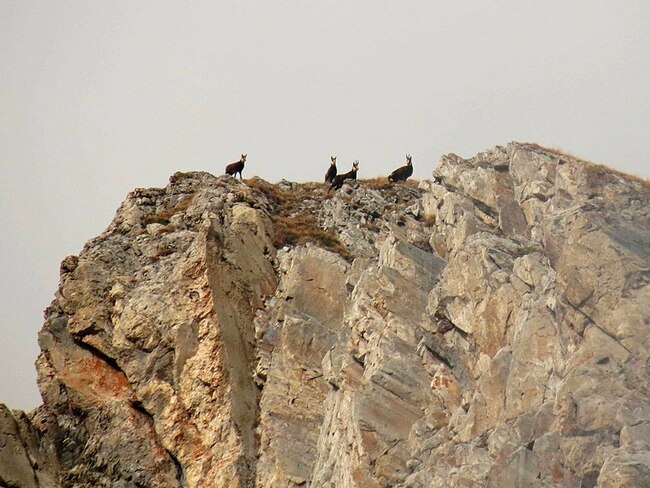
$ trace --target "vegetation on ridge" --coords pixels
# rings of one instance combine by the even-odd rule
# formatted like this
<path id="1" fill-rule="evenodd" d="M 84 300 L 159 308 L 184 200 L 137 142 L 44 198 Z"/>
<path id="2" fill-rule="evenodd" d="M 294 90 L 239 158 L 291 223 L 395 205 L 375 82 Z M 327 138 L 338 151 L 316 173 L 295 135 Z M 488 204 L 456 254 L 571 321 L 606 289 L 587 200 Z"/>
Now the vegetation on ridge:
<path id="1" fill-rule="evenodd" d="M 317 217 L 310 213 L 306 213 L 303 205 L 305 200 L 313 197 L 315 192 L 320 192 L 324 186 L 317 183 L 310 183 L 294 184 L 291 190 L 267 182 L 257 178 L 245 181 L 249 187 L 264 194 L 273 206 L 273 211 L 270 216 L 272 221 L 274 230 L 273 243 L 275 247 L 303 245 L 311 242 L 323 248 L 338 254 L 348 261 L 352 261 L 353 256 L 341 242 L 333 231 L 324 229 L 320 227 Z"/>
<path id="2" fill-rule="evenodd" d="M 177 213 L 187 210 L 191 204 L 194 198 L 194 194 L 190 194 L 183 197 L 179 201 L 174 207 L 168 209 L 162 210 L 154 214 L 145 217 L 144 221 L 145 225 L 153 223 L 157 223 L 165 225 L 169 224 L 171 217 Z"/>

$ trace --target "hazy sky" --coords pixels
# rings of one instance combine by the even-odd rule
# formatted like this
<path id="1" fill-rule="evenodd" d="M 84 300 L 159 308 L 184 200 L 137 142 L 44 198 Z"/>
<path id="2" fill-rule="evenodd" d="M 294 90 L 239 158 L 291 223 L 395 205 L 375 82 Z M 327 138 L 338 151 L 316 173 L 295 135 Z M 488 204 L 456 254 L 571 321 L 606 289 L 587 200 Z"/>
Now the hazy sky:
<path id="1" fill-rule="evenodd" d="M 269 180 L 321 180 L 332 155 L 338 155 L 339 169 L 346 172 L 352 160 L 360 159 L 360 178 L 383 175 L 403 163 L 405 152 L 412 153 L 416 178 L 428 178 L 440 155 L 451 151 L 466 157 L 510 140 L 533 141 L 646 177 L 650 176 L 648 136 L 650 121 L 650 1 L 638 1 L 377 1 L 314 2 L 298 1 L 175 2 L 161 1 L 45 1 L 5 0 L 0 2 L 0 263 L 3 274 L 0 295 L 0 402 L 28 410 L 41 402 L 35 386 L 35 361 L 43 311 L 57 287 L 59 262 L 105 228 L 125 195 L 135 187 L 164 186 L 173 171 L 204 170 L 221 174 L 226 163 L 248 153 L 245 177 L 257 175 Z"/>

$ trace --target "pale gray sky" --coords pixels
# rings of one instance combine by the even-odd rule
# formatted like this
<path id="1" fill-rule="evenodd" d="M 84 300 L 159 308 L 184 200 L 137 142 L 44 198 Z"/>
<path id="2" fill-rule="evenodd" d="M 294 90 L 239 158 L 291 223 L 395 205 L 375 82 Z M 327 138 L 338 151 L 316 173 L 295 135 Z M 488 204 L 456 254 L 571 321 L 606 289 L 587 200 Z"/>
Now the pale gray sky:
<path id="1" fill-rule="evenodd" d="M 650 176 L 648 133 L 650 126 L 650 1 L 569 1 L 510 0 L 506 1 L 245 1 L 175 2 L 163 1 L 43 1 L 7 0 L 0 2 L 0 227 L 0 263 L 3 274 L 0 292 L 0 401 L 26 410 L 39 404 L 34 365 L 43 312 L 57 287 L 59 261 L 67 255 L 79 253 L 84 242 L 105 229 L 126 193 L 135 187 L 164 186 L 173 171 L 204 170 L 218 174 L 242 152 L 249 153 L 244 177 L 257 175 L 269 180 L 321 180 L 333 153 L 345 172 L 353 159 L 360 159 L 360 177 L 382 176 L 403 163 L 405 152 L 412 153 L 416 178 L 428 178 L 440 154 L 452 151 L 465 157 L 510 140 L 533 141 L 646 177 Z"/>

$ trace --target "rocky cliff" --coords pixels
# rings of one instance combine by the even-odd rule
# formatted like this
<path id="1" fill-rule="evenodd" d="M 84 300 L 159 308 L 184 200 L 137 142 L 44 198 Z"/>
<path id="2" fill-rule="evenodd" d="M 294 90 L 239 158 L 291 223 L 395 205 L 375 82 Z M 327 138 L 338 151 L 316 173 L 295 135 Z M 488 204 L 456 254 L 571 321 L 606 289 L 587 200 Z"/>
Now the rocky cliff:
<path id="1" fill-rule="evenodd" d="M 431 179 L 418 185 L 351 182 L 329 197 L 323 185 L 245 181 L 202 173 L 175 173 L 165 189 L 141 189 L 131 192 L 106 231 L 61 263 L 61 282 L 39 337 L 38 380 L 45 404 L 29 414 L 0 408 L 0 485 L 11 487 L 482 487 L 650 487 L 650 184 L 536 145 L 512 143 L 465 160 L 452 154 L 442 157 Z"/>

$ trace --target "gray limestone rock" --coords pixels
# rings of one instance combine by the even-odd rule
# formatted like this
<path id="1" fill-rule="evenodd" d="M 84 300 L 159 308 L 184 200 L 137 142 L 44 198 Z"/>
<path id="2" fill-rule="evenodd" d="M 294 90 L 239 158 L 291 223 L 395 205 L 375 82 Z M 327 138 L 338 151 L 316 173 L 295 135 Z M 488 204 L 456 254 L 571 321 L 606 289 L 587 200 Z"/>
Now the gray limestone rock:
<path id="1" fill-rule="evenodd" d="M 106 231 L 86 244 L 81 254 L 63 259 L 60 284 L 39 337 L 38 382 L 45 404 L 29 414 L 0 408 L 0 485 L 15 487 L 363 487 L 648 486 L 650 472 L 650 183 L 533 144 L 509 143 L 467 159 L 443 155 L 430 182 L 395 184 L 353 180 L 329 195 L 325 185 L 215 177 L 206 173 L 176 173 L 165 189 L 138 189 L 129 194 Z"/>

